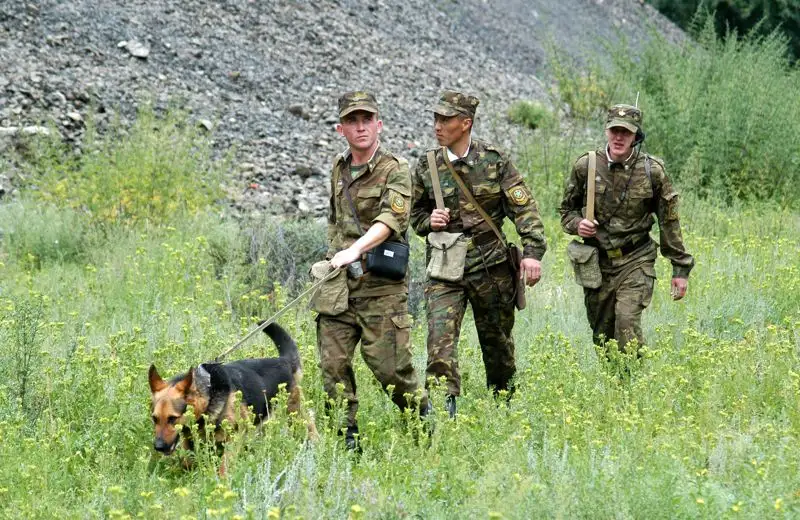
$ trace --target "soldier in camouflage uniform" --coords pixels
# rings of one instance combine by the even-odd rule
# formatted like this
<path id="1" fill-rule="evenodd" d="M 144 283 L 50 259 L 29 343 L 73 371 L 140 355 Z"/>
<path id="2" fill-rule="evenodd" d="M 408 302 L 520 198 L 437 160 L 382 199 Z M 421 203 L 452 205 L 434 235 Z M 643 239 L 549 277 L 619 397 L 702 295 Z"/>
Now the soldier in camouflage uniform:
<path id="1" fill-rule="evenodd" d="M 640 151 L 639 145 L 644 139 L 642 128 L 642 111 L 629 105 L 615 105 L 609 110 L 606 122 L 607 143 L 596 151 L 596 171 L 595 222 L 585 219 L 588 161 L 589 152 L 580 157 L 575 164 L 568 181 L 560 208 L 561 223 L 565 232 L 582 237 L 584 242 L 599 249 L 602 284 L 598 289 L 584 288 L 587 314 L 596 344 L 602 345 L 605 340 L 615 339 L 622 350 L 634 339 L 640 347 L 644 342 L 641 325 L 641 313 L 650 303 L 656 276 L 654 265 L 657 254 L 657 244 L 649 237 L 655 215 L 659 222 L 661 254 L 672 262 L 672 295 L 675 300 L 683 298 L 687 289 L 687 280 L 694 263 L 693 257 L 686 252 L 681 235 L 678 210 L 678 195 L 666 174 L 662 161 Z"/>
<path id="2" fill-rule="evenodd" d="M 505 216 L 513 221 L 522 241 L 524 257 L 519 268 L 520 276 L 526 275 L 528 285 L 534 285 L 541 276 L 540 262 L 546 250 L 546 243 L 536 204 L 522 177 L 507 156 L 493 145 L 471 137 L 474 115 L 479 102 L 477 98 L 452 91 L 445 91 L 434 109 L 434 126 L 437 140 L 442 147 L 435 149 L 435 159 L 446 209 L 436 209 L 427 155 L 421 156 L 413 176 L 413 203 L 411 211 L 411 223 L 417 234 L 424 237 L 433 231 L 463 232 L 469 240 L 463 280 L 455 282 L 426 279 L 425 296 L 428 328 L 426 377 L 445 378 L 448 392 L 446 406 L 452 418 L 456 413 L 455 399 L 461 392 L 457 350 L 461 326 L 467 303 L 471 304 L 486 371 L 487 386 L 495 390 L 513 390 L 511 381 L 516 371 L 512 332 L 515 316 L 514 300 L 516 284 L 508 264 L 505 240 L 501 242 L 459 188 L 445 163 L 443 154 L 447 153 L 453 167 L 496 226 L 501 229 Z M 430 244 L 426 254 L 430 260 Z"/>
<path id="3" fill-rule="evenodd" d="M 341 267 L 356 263 L 364 264 L 365 253 L 386 240 L 405 242 L 408 225 L 411 189 L 410 175 L 407 161 L 382 148 L 378 139 L 382 126 L 375 97 L 368 92 L 348 92 L 341 97 L 338 104 L 340 121 L 336 130 L 348 141 L 348 150 L 336 156 L 332 169 L 330 207 L 328 226 L 328 257 L 333 267 Z M 335 316 L 318 315 L 317 342 L 325 389 L 330 399 L 345 398 L 348 406 L 345 440 L 348 448 L 355 448 L 358 430 L 356 419 L 357 408 L 356 383 L 352 362 L 356 346 L 360 340 L 362 357 L 386 391 L 393 385 L 391 398 L 401 409 L 415 404 L 414 398 L 423 398 L 419 408 L 424 412 L 427 408 L 426 392 L 419 390 L 419 381 L 412 363 L 412 353 L 410 345 L 410 318 L 407 305 L 408 289 L 407 279 L 392 280 L 367 272 L 359 277 L 348 276 L 349 304 L 347 311 Z M 358 224 L 345 191 L 349 191 L 358 216 Z M 336 388 L 339 383 L 344 385 L 343 396 Z M 348 185 L 347 178 L 348 171 L 353 183 Z"/>

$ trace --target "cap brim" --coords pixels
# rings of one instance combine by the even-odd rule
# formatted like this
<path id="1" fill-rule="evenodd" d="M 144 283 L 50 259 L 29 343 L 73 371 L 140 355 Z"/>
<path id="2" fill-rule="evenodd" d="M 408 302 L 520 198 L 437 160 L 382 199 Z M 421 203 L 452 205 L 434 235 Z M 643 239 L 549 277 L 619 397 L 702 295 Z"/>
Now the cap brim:
<path id="1" fill-rule="evenodd" d="M 451 107 L 448 107 L 444 105 L 436 105 L 431 108 L 431 111 L 435 113 L 446 117 L 450 117 L 458 115 L 462 113 L 456 110 Z"/>
<path id="2" fill-rule="evenodd" d="M 373 106 L 369 105 L 358 105 L 356 106 L 352 106 L 347 108 L 343 110 L 339 113 L 339 117 L 342 118 L 354 112 L 360 111 L 372 113 L 374 114 L 378 112 L 377 108 Z"/>
<path id="3" fill-rule="evenodd" d="M 626 121 L 621 120 L 617 119 L 613 119 L 606 124 L 606 129 L 610 129 L 616 127 L 621 127 L 626 129 L 635 134 L 639 129 L 633 124 Z"/>

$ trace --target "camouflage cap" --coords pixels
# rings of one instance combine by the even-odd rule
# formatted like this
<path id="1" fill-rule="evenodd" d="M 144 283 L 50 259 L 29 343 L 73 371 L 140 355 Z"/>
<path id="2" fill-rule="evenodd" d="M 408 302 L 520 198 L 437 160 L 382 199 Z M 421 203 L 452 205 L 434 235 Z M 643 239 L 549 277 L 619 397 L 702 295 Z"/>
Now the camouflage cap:
<path id="1" fill-rule="evenodd" d="M 607 117 L 605 129 L 609 129 L 615 127 L 622 127 L 634 133 L 641 130 L 642 118 L 642 114 L 641 110 L 634 106 L 623 104 L 618 104 L 610 107 Z"/>
<path id="2" fill-rule="evenodd" d="M 476 110 L 479 104 L 479 100 L 476 97 L 449 90 L 445 90 L 440 96 L 438 104 L 431 109 L 434 113 L 449 117 L 459 115 L 463 115 L 470 118 L 474 118 Z"/>
<path id="3" fill-rule="evenodd" d="M 379 113 L 378 105 L 374 95 L 365 91 L 352 91 L 344 94 L 339 98 L 338 103 L 339 117 L 342 118 L 355 111 L 364 111 L 372 113 Z"/>

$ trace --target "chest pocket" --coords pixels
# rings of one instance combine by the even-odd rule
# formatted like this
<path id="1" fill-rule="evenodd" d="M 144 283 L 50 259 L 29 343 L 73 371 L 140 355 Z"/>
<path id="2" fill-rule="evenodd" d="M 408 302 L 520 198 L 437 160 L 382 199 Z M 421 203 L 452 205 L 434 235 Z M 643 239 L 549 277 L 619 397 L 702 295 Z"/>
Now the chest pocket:
<path id="1" fill-rule="evenodd" d="M 485 182 L 481 183 L 473 184 L 473 193 L 476 200 L 487 213 L 492 214 L 497 207 L 502 203 L 503 198 L 502 189 L 499 183 L 490 183 Z"/>
<path id="2" fill-rule="evenodd" d="M 602 221 L 609 210 L 611 201 L 607 200 L 606 192 L 607 188 L 606 184 L 599 182 L 597 182 L 595 186 L 595 219 Z M 588 195 L 585 191 L 584 196 L 584 204 L 582 210 L 582 215 L 586 217 L 586 202 Z"/>
<path id="3" fill-rule="evenodd" d="M 367 187 L 359 188 L 356 199 L 354 201 L 359 214 L 359 217 L 362 222 L 370 222 L 380 213 L 380 208 L 381 196 L 384 189 L 380 186 L 371 186 Z"/>
<path id="4" fill-rule="evenodd" d="M 625 206 L 625 213 L 629 219 L 639 219 L 651 212 L 651 208 L 653 196 L 653 190 L 652 183 L 642 171 L 640 176 L 632 180 Z"/>

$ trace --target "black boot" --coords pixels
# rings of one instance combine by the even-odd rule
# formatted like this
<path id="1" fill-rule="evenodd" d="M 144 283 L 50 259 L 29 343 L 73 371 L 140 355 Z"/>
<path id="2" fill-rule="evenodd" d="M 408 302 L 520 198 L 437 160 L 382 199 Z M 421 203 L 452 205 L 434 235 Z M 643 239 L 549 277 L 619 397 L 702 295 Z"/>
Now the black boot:
<path id="1" fill-rule="evenodd" d="M 359 435 L 359 430 L 357 425 L 347 426 L 344 437 L 345 445 L 346 449 L 359 453 L 361 452 L 360 442 L 358 437 Z"/>
<path id="2" fill-rule="evenodd" d="M 448 412 L 450 419 L 455 419 L 457 411 L 456 410 L 456 396 L 452 395 L 447 395 L 445 403 L 445 408 Z"/>

